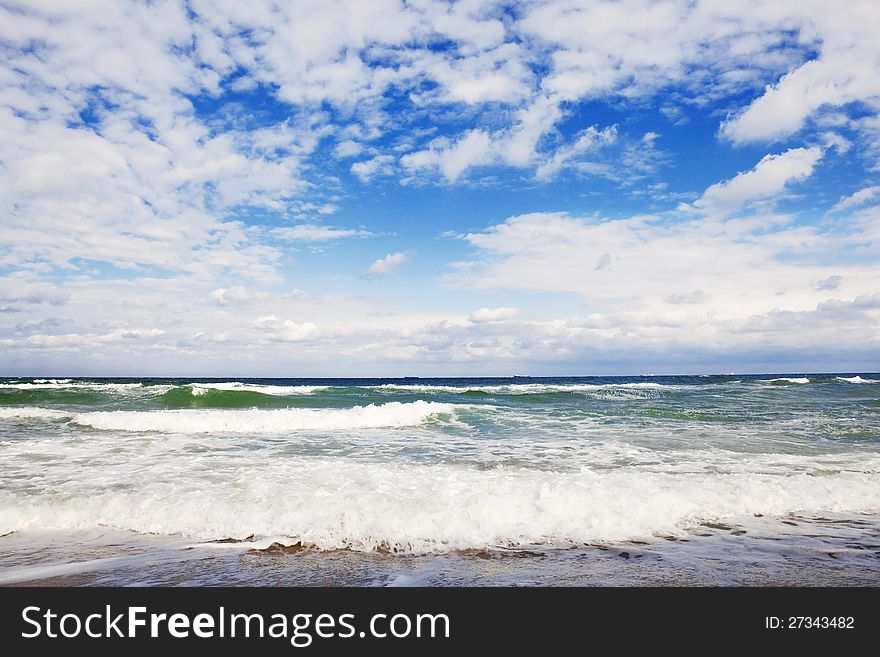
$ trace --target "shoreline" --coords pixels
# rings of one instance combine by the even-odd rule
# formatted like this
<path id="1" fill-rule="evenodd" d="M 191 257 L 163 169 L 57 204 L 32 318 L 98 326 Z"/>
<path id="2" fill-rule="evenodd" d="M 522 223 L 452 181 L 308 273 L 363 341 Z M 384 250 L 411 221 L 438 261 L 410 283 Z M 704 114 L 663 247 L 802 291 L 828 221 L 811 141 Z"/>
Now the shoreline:
<path id="1" fill-rule="evenodd" d="M 738 523 L 708 522 L 693 527 L 685 535 L 563 548 L 541 546 L 519 549 L 470 550 L 422 555 L 274 547 L 255 549 L 232 543 L 194 543 L 186 538 L 140 534 L 108 529 L 18 532 L 0 537 L 0 587 L 37 586 L 440 586 L 875 586 L 880 584 L 880 514 L 825 514 L 820 517 L 790 516 L 753 518 Z"/>

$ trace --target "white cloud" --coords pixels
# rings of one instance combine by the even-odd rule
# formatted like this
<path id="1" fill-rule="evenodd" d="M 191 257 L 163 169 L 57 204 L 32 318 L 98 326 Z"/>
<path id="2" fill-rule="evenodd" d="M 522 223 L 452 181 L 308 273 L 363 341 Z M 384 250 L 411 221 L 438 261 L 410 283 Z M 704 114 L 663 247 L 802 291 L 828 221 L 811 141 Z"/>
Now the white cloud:
<path id="1" fill-rule="evenodd" d="M 730 180 L 712 185 L 704 193 L 692 206 L 707 213 L 725 215 L 735 213 L 752 201 L 769 199 L 782 192 L 789 183 L 801 181 L 811 175 L 816 164 L 822 156 L 822 150 L 816 147 L 810 148 L 794 148 L 780 154 L 770 154 L 761 159 L 753 169 L 747 172 L 742 172 Z"/>
<path id="2" fill-rule="evenodd" d="M 358 229 L 346 229 L 320 225 L 316 224 L 300 224 L 289 227 L 275 228 L 270 231 L 275 236 L 288 240 L 307 242 L 319 242 L 352 237 L 368 237 L 372 235 L 369 231 Z"/>
<path id="3" fill-rule="evenodd" d="M 839 288 L 844 278 L 838 275 L 837 275 L 833 275 L 816 282 L 816 290 L 834 290 Z"/>
<path id="4" fill-rule="evenodd" d="M 535 177 L 542 181 L 552 180 L 562 169 L 569 167 L 589 169 L 589 165 L 582 161 L 583 156 L 592 154 L 617 141 L 618 131 L 616 125 L 600 129 L 593 125 L 579 132 L 570 143 L 563 145 L 546 155 L 537 153 L 537 143 L 546 132 L 550 130 L 560 114 L 552 103 L 538 102 L 533 106 L 519 112 L 519 119 L 511 127 L 492 133 L 477 129 L 470 131 L 457 141 L 453 142 L 446 138 L 438 138 L 428 144 L 428 148 L 404 155 L 400 160 L 401 165 L 410 172 L 438 169 L 449 183 L 460 179 L 470 168 L 494 164 L 502 164 L 517 167 L 536 165 Z"/>
<path id="5" fill-rule="evenodd" d="M 491 161 L 490 148 L 491 141 L 488 135 L 480 130 L 473 130 L 465 135 L 462 139 L 450 148 L 443 151 L 439 157 L 439 165 L 446 178 L 451 181 L 455 180 L 470 167 L 487 164 Z"/>
<path id="6" fill-rule="evenodd" d="M 219 305 L 224 306 L 232 304 L 244 304 L 259 300 L 265 300 L 269 298 L 269 294 L 265 292 L 259 292 L 251 290 L 243 286 L 234 286 L 229 288 L 218 288 L 214 290 L 208 295 L 210 299 Z"/>
<path id="7" fill-rule="evenodd" d="M 552 52 L 552 68 L 540 84 L 547 95 L 569 100 L 617 95 L 632 97 L 651 95 L 669 84 L 683 85 L 685 92 L 695 96 L 730 93 L 751 87 L 768 72 L 784 70 L 797 56 L 797 51 L 778 47 L 779 37 L 775 32 L 784 25 L 791 27 L 798 15 L 794 5 L 762 7 L 757 3 L 722 4 L 718 3 L 650 2 L 646 0 L 587 3 L 564 1 L 535 4 L 528 9 L 519 25 L 521 31 L 544 42 Z M 740 76 L 731 76 L 730 72 L 742 72 Z"/>
<path id="8" fill-rule="evenodd" d="M 362 274 L 363 277 L 369 279 L 389 276 L 400 266 L 409 260 L 409 256 L 402 252 L 396 252 L 379 259 L 372 263 Z"/>
<path id="9" fill-rule="evenodd" d="M 823 354 L 850 354 L 851 362 L 863 362 L 879 352 L 880 311 L 872 301 L 872 268 L 808 265 L 802 272 L 791 262 L 778 269 L 766 260 L 768 244 L 739 246 L 758 259 L 741 264 L 742 282 L 712 270 L 698 280 L 689 280 L 675 264 L 654 256 L 666 252 L 691 261 L 702 247 L 708 251 L 703 261 L 712 264 L 714 252 L 736 264 L 723 239 L 707 239 L 708 227 L 688 240 L 687 230 L 669 234 L 678 238 L 618 255 L 614 231 L 589 234 L 581 229 L 604 222 L 563 216 L 556 238 L 536 220 L 529 226 L 536 241 L 573 246 L 520 271 L 521 277 L 505 285 L 491 280 L 488 289 L 527 288 L 541 294 L 518 296 L 532 320 L 515 315 L 504 320 L 475 322 L 469 316 L 446 312 L 438 306 L 425 314 L 407 308 L 406 299 L 395 305 L 369 298 L 340 295 L 276 293 L 243 306 L 219 306 L 208 297 L 212 288 L 184 276 L 168 279 L 71 280 L 66 289 L 74 306 L 27 305 L 16 317 L 17 324 L 47 319 L 26 333 L 0 337 L 8 372 L 91 374 L 129 374 L 132 361 L 143 374 L 229 376 L 229 363 L 235 363 L 237 376 L 289 376 L 292 368 L 304 376 L 439 374 L 460 375 L 487 368 L 500 373 L 533 373 L 634 372 L 653 362 L 681 372 L 700 368 L 699 364 L 765 356 L 770 365 L 778 355 L 801 349 Z M 584 244 L 593 242 L 615 254 L 613 269 L 595 272 Z M 647 230 L 633 240 L 664 235 L 661 222 L 646 218 L 618 226 L 621 231 Z M 472 271 L 473 279 L 459 280 L 471 296 L 481 291 L 474 283 L 486 272 L 486 263 L 506 259 L 485 251 Z M 554 302 L 571 265 L 571 271 L 587 279 L 561 305 Z M 834 275 L 842 278 L 835 290 L 816 291 L 817 282 Z M 559 310 L 549 313 L 532 303 L 535 298 L 551 301 Z M 527 248 L 520 248 L 527 264 L 535 257 Z M 727 242 L 745 239 L 742 233 L 730 233 Z M 156 316 L 174 319 L 156 327 Z M 730 288 L 715 286 L 714 281 L 732 282 Z M 63 308 L 67 316 L 44 315 Z M 536 272 L 547 276 L 530 286 Z M 809 293 L 798 298 L 800 281 Z M 769 245 L 780 249 L 785 241 L 778 239 Z M 699 290 L 713 296 L 699 301 Z"/>
<path id="10" fill-rule="evenodd" d="M 392 169 L 393 157 L 389 155 L 379 155 L 370 159 L 357 162 L 351 165 L 351 172 L 357 176 L 363 182 L 367 182 L 376 175 L 387 175 L 391 173 Z"/>
<path id="11" fill-rule="evenodd" d="M 392 89 L 407 92 L 414 105 L 431 118 L 464 106 L 489 127 L 474 128 L 469 121 L 440 148 L 417 144 L 401 163 L 411 171 L 436 168 L 450 181 L 459 180 L 473 167 L 494 163 L 538 168 L 537 178 L 547 179 L 584 144 L 576 140 L 539 153 L 537 147 L 566 114 L 565 103 L 600 98 L 639 100 L 676 86 L 664 103 L 698 103 L 759 89 L 785 72 L 790 73 L 736 120 L 726 123 L 725 134 L 746 131 L 752 117 L 780 114 L 783 123 L 821 102 L 875 101 L 877 50 L 870 35 L 877 7 L 869 2 L 849 2 L 847 11 L 829 15 L 819 3 L 686 4 L 676 0 L 581 3 L 566 0 L 523 5 L 514 19 L 495 3 L 425 1 L 407 6 L 391 0 L 371 2 L 310 0 L 293 6 L 257 2 L 246 12 L 232 2 L 163 3 L 159 30 L 157 9 L 87 6 L 76 10 L 22 3 L 2 12 L 6 38 L 23 49 L 6 63 L 13 74 L 0 98 L 29 120 L 73 119 L 85 108 L 100 118 L 95 133 L 113 147 L 107 151 L 71 143 L 71 151 L 88 153 L 81 172 L 101 181 L 101 174 L 146 181 L 136 192 L 164 187 L 156 199 L 176 198 L 186 188 L 188 204 L 202 202 L 206 184 L 222 208 L 245 202 L 282 207 L 294 195 L 308 192 L 307 162 L 324 136 L 336 136 L 335 157 L 348 158 L 367 151 L 373 158 L 353 165 L 352 171 L 365 179 L 391 171 L 390 153 L 377 151 L 376 140 L 406 117 L 388 115 L 384 94 Z M 296 106 L 298 119 L 259 129 L 213 132 L 195 119 L 192 105 L 180 93 L 221 95 L 234 72 L 238 90 L 254 89 L 258 83 L 275 90 L 277 100 Z M 26 151 L 13 158 L 25 163 L 21 189 L 40 184 L 53 171 L 64 170 L 72 188 L 79 186 L 64 161 L 29 161 Z M 433 38 L 450 39 L 446 50 L 424 47 Z M 336 126 L 322 107 L 325 103 L 340 110 Z M 761 110 L 762 104 L 782 103 L 782 110 Z M 803 61 L 818 44 L 819 59 Z M 43 59 L 27 55 L 31 43 Z"/>
<path id="12" fill-rule="evenodd" d="M 254 321 L 255 325 L 259 327 L 270 340 L 275 340 L 285 342 L 298 342 L 315 338 L 318 336 L 319 332 L 317 325 L 311 322 L 297 322 L 290 320 L 286 320 L 273 315 L 259 317 Z"/>
<path id="13" fill-rule="evenodd" d="M 64 291 L 46 283 L 30 283 L 20 277 L 11 276 L 0 278 L 0 304 L 9 309 L 11 305 L 28 304 L 46 304 L 57 305 L 65 303 L 68 296 Z"/>
<path id="14" fill-rule="evenodd" d="M 801 11 L 792 14 L 789 20 L 802 29 L 802 37 L 815 39 L 819 45 L 819 55 L 783 76 L 777 84 L 770 86 L 739 115 L 724 124 L 722 133 L 735 142 L 746 142 L 777 139 L 795 133 L 803 127 L 808 118 L 825 107 L 837 107 L 854 102 L 863 102 L 875 113 L 880 107 L 880 84 L 876 72 L 880 64 L 880 48 L 875 37 L 878 14 L 877 3 L 868 0 L 848 2 L 842 11 L 831 11 L 822 3 L 809 3 L 793 5 Z"/>
<path id="15" fill-rule="evenodd" d="M 0 344 L 8 346 L 20 346 L 39 350 L 46 349 L 70 350 L 102 348 L 113 344 L 134 341 L 145 341 L 150 342 L 150 338 L 156 338 L 165 334 L 165 330 L 154 328 L 120 328 L 101 334 L 90 333 L 42 334 L 33 334 L 20 341 L 6 340 L 0 340 Z"/>
<path id="16" fill-rule="evenodd" d="M 468 49 L 465 56 L 453 58 L 439 56 L 436 52 L 416 54 L 411 63 L 440 85 L 436 90 L 416 93 L 415 98 L 419 104 L 435 102 L 464 103 L 470 105 L 485 103 L 504 103 L 515 104 L 529 98 L 531 94 L 531 73 L 526 65 L 529 55 L 522 45 L 509 42 L 488 46 L 484 49 Z M 503 32 L 504 27 L 497 23 Z"/>
<path id="17" fill-rule="evenodd" d="M 855 39 L 874 13 L 870 3 L 854 5 L 853 14 L 863 16 L 861 27 L 839 17 L 830 20 L 812 5 L 726 6 L 710 3 L 684 4 L 678 1 L 605 3 L 552 2 L 525 6 L 514 21 L 496 4 L 425 2 L 407 6 L 388 0 L 369 3 L 308 1 L 292 6 L 258 3 L 245 13 L 233 2 L 193 2 L 186 8 L 171 1 L 162 5 L 163 29 L 157 29 L 155 9 L 85 7 L 74 12 L 24 3 L 2 13 L 9 42 L 23 47 L 7 64 L 20 73 L 1 97 L 23 117 L 43 119 L 41 131 L 52 125 L 51 116 L 79 121 L 79 111 L 89 108 L 99 119 L 97 144 L 71 143 L 68 153 L 86 153 L 78 168 L 66 166 L 72 156 L 32 161 L 24 151 L 11 158 L 23 163 L 19 189 L 41 188 L 53 171 L 64 171 L 72 189 L 83 189 L 73 170 L 97 183 L 109 174 L 118 178 L 115 184 L 173 215 L 168 198 L 200 206 L 207 190 L 221 208 L 247 203 L 276 207 L 309 190 L 306 163 L 324 136 L 336 135 L 335 157 L 346 158 L 368 151 L 372 158 L 352 165 L 353 173 L 365 179 L 392 172 L 391 154 L 376 151 L 375 139 L 398 127 L 400 117 L 386 114 L 383 96 L 389 89 L 409 90 L 414 103 L 430 116 L 463 103 L 492 125 L 448 135 L 446 145 L 418 145 L 400 161 L 409 171 L 437 168 L 449 182 L 459 180 L 473 167 L 494 163 L 537 168 L 538 179 L 548 179 L 590 142 L 576 139 L 539 154 L 536 147 L 564 115 L 564 103 L 600 97 L 646 98 L 671 85 L 679 85 L 678 97 L 732 94 L 760 86 L 797 65 L 818 41 L 823 45 L 819 63 L 828 71 L 850 70 L 852 80 L 832 83 L 857 100 L 869 98 L 876 51 L 870 38 Z M 180 94 L 222 94 L 221 81 L 235 71 L 240 90 L 262 83 L 275 89 L 278 100 L 298 106 L 297 119 L 262 128 L 213 134 L 195 118 L 192 105 Z M 428 35 L 450 38 L 452 46 L 444 51 L 423 47 Z M 344 110 L 334 126 L 322 103 Z M 23 50 L 30 44 L 52 57 L 32 58 Z M 45 142 L 64 146 L 64 141 L 46 133 Z M 88 131 L 69 129 L 66 140 Z M 846 50 L 855 65 L 839 59 Z M 103 109 L 110 102 L 124 111 Z"/>
<path id="18" fill-rule="evenodd" d="M 707 301 L 711 298 L 711 295 L 702 290 L 695 290 L 690 292 L 674 293 L 664 297 L 664 301 L 669 304 L 678 305 L 701 304 Z"/>
<path id="19" fill-rule="evenodd" d="M 493 322 L 511 319 L 520 314 L 520 310 L 516 308 L 508 307 L 489 308 L 485 307 L 474 311 L 470 316 L 470 320 L 477 323 L 484 322 Z"/>
<path id="20" fill-rule="evenodd" d="M 841 135 L 831 131 L 827 131 L 821 134 L 821 137 L 826 150 L 833 150 L 842 155 L 848 152 L 853 147 L 853 143 Z"/>
<path id="21" fill-rule="evenodd" d="M 435 142 L 436 146 L 428 149 L 405 155 L 401 158 L 401 164 L 407 169 L 413 170 L 438 168 L 449 182 L 453 182 L 471 167 L 489 164 L 494 160 L 495 156 L 491 137 L 483 130 L 472 130 L 454 144 L 449 144 L 445 139 Z"/>
<path id="22" fill-rule="evenodd" d="M 334 153 L 336 157 L 341 159 L 354 157 L 362 153 L 364 149 L 364 145 L 349 139 L 337 144 L 334 150 Z"/>
<path id="23" fill-rule="evenodd" d="M 618 136 L 617 126 L 612 126 L 599 131 L 596 126 L 591 126 L 580 132 L 572 144 L 559 149 L 546 161 L 537 167 L 535 176 L 540 180 L 548 180 L 552 178 L 562 169 L 578 157 L 591 152 L 616 141 Z"/>
<path id="24" fill-rule="evenodd" d="M 242 137 L 233 131 L 215 135 L 195 117 L 193 107 L 181 93 L 216 92 L 217 75 L 185 54 L 192 42 L 191 25 L 182 6 L 167 1 L 159 7 L 83 5 L 67 11 L 64 6 L 25 4 L 14 9 L 0 8 L 0 28 L 5 38 L 3 70 L 11 75 L 0 93 L 0 142 L 9 165 L 0 169 L 5 235 L 0 261 L 7 266 L 46 265 L 70 269 L 75 258 L 112 263 L 116 267 L 152 266 L 200 273 L 229 266 L 249 276 L 267 277 L 278 252 L 253 243 L 253 234 L 238 223 L 222 221 L 227 208 L 243 203 L 271 206 L 304 189 L 299 159 L 313 148 L 321 132 L 311 125 L 280 124 Z M 270 137 L 276 139 L 272 155 L 266 150 Z M 285 145 L 286 156 L 277 156 L 277 145 Z"/>
<path id="25" fill-rule="evenodd" d="M 841 212 L 841 211 L 866 204 L 872 201 L 880 195 L 880 186 L 871 186 L 860 190 L 849 196 L 843 197 L 829 210 L 832 212 Z"/>
<path id="26" fill-rule="evenodd" d="M 574 294 L 581 298 L 587 317 L 602 318 L 608 339 L 631 324 L 647 323 L 677 327 L 699 345 L 722 345 L 728 331 L 727 324 L 778 310 L 806 313 L 827 298 L 828 286 L 817 288 L 816 282 L 836 276 L 835 297 L 845 299 L 876 292 L 876 277 L 872 264 L 834 262 L 838 251 L 862 237 L 790 224 L 778 217 L 720 222 L 710 219 L 671 222 L 645 215 L 615 221 L 573 217 L 564 213 L 537 213 L 512 217 L 481 232 L 468 234 L 464 239 L 477 249 L 477 259 L 447 276 L 447 283 L 473 290 L 518 290 L 553 294 Z M 592 263 L 613 260 L 614 267 L 598 268 Z"/>

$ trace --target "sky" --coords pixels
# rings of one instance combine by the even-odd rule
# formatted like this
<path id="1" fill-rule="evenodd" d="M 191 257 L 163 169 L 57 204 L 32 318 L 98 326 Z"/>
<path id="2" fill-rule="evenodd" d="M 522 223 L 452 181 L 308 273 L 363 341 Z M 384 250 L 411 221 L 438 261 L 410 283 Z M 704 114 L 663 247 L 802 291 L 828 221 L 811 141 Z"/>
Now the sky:
<path id="1" fill-rule="evenodd" d="M 300 0 L 283 3 L 212 0 L 129 2 L 0 1 L 0 376 L 471 376 L 876 371 L 880 364 L 880 3 L 869 1 L 594 1 Z"/>

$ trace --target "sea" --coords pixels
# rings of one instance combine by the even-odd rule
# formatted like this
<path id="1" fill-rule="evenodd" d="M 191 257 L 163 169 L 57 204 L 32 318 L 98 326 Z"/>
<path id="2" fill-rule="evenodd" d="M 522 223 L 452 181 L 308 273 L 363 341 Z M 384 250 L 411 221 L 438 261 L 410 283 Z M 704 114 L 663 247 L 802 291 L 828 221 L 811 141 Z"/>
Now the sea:
<path id="1" fill-rule="evenodd" d="M 880 585 L 880 373 L 854 372 L 691 376 L 335 379 L 0 378 L 0 585 L 693 586 Z"/>

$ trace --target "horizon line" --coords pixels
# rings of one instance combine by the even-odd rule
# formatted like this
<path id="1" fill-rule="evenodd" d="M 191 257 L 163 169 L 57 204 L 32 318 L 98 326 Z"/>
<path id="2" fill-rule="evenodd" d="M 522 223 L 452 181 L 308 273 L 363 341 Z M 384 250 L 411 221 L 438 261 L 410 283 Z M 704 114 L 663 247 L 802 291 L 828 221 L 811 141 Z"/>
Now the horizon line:
<path id="1" fill-rule="evenodd" d="M 761 372 L 701 372 L 681 374 L 650 373 L 634 374 L 589 374 L 567 375 L 469 375 L 465 376 L 447 375 L 443 376 L 425 375 L 377 376 L 239 376 L 233 375 L 223 376 L 177 375 L 75 375 L 71 374 L 9 375 L 0 375 L 1 379 L 225 379 L 308 379 L 321 380 L 344 379 L 546 379 L 550 378 L 563 379 L 586 378 L 636 378 L 714 376 L 720 377 L 743 376 L 799 375 L 804 376 L 826 376 L 846 374 L 861 374 L 880 375 L 880 370 L 852 370 L 813 372 L 801 370 L 797 371 Z"/>

